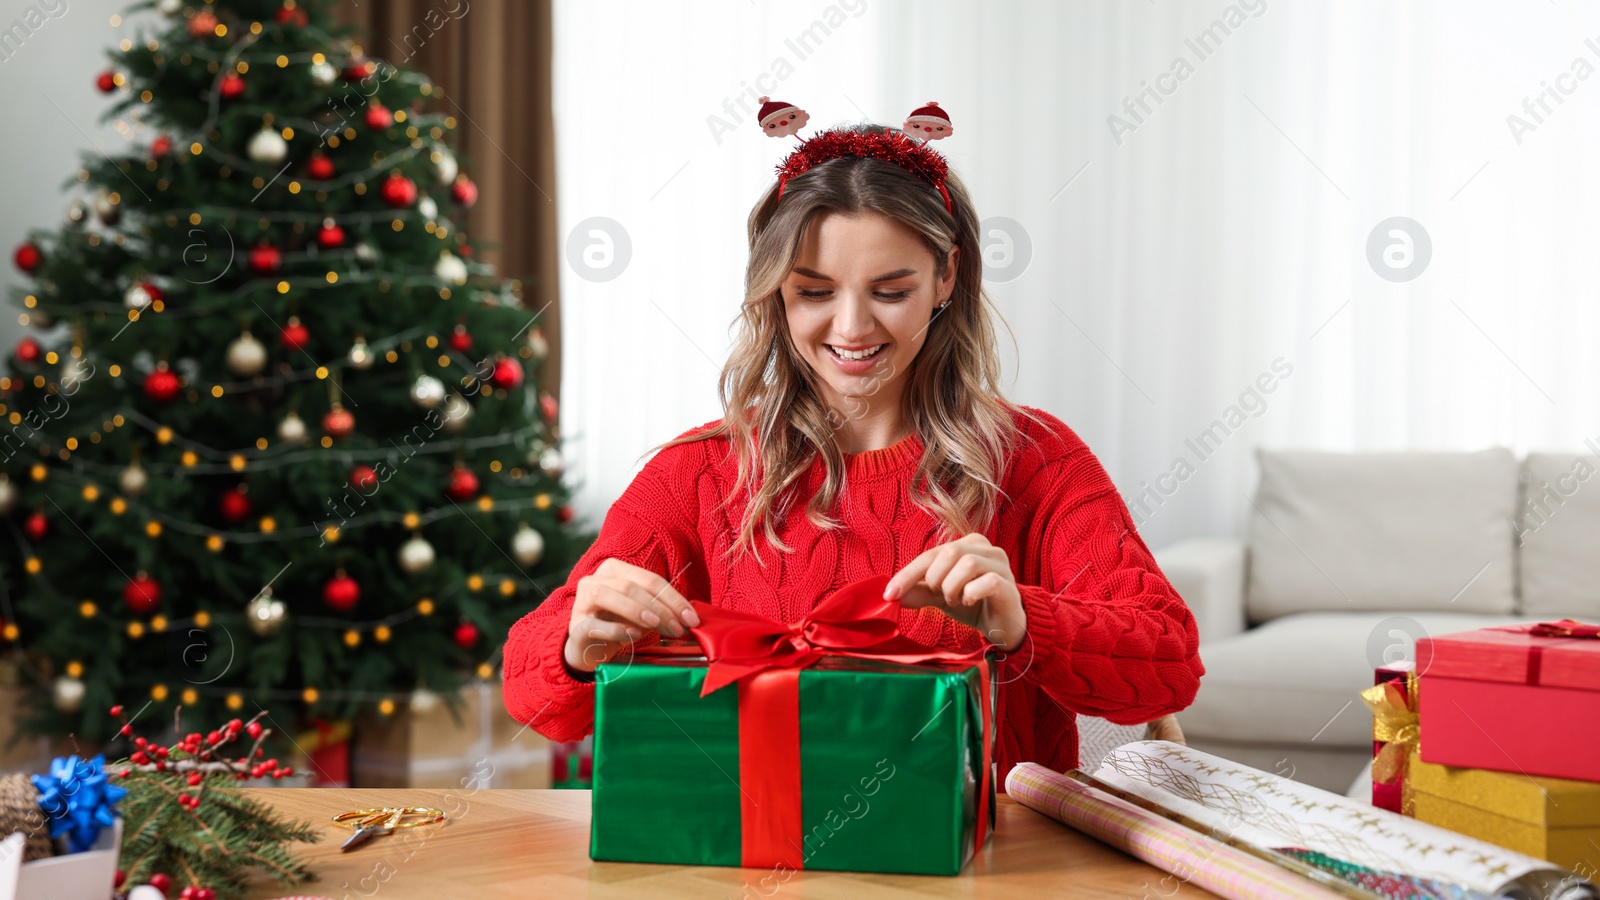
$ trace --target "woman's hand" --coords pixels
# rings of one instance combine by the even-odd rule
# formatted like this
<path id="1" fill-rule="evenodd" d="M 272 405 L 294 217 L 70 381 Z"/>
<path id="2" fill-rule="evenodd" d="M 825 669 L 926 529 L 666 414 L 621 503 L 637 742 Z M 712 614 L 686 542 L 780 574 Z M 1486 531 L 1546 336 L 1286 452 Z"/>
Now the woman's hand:
<path id="1" fill-rule="evenodd" d="M 575 671 L 592 672 L 651 629 L 671 638 L 684 636 L 688 628 L 700 626 L 700 620 L 688 601 L 659 574 L 613 557 L 601 562 L 595 572 L 578 580 L 564 652 L 566 664 Z"/>
<path id="2" fill-rule="evenodd" d="M 992 545 L 981 533 L 970 533 L 958 539 L 927 550 L 893 576 L 885 590 L 885 598 L 898 599 L 905 608 L 934 606 L 958 621 L 981 632 L 994 645 L 1005 651 L 1015 650 L 1021 643 L 1026 629 L 1026 614 L 1005 551 Z"/>

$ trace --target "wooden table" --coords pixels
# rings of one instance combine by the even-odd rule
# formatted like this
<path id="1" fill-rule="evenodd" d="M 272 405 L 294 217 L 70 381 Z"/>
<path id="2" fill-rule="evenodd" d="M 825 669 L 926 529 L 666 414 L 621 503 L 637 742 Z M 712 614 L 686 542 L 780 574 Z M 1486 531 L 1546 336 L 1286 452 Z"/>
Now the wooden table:
<path id="1" fill-rule="evenodd" d="M 289 816 L 314 821 L 327 832 L 317 845 L 296 845 L 296 852 L 322 880 L 285 890 L 264 877 L 253 886 L 250 898 L 272 898 L 292 894 L 347 898 L 561 898 L 764 898 L 902 898 L 925 897 L 1013 898 L 1029 896 L 1143 898 L 1167 897 L 1182 887 L 1184 900 L 1214 897 L 1003 796 L 998 797 L 996 835 L 959 877 L 938 877 L 806 871 L 779 883 L 770 870 L 597 862 L 588 859 L 590 800 L 588 791 L 464 789 L 438 790 L 338 789 L 249 789 L 244 792 Z M 437 829 L 417 829 L 375 839 L 346 854 L 338 849 L 349 830 L 322 824 L 338 812 L 387 804 L 439 807 L 451 814 L 451 821 Z"/>

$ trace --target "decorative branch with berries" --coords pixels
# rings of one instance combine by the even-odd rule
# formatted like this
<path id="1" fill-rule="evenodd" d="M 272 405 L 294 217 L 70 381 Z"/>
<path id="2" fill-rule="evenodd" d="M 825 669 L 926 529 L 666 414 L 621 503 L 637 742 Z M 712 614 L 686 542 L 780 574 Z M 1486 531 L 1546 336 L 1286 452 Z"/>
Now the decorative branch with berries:
<path id="1" fill-rule="evenodd" d="M 245 895 L 252 870 L 264 871 L 286 887 L 315 879 L 315 875 L 289 853 L 292 842 L 314 843 L 320 837 L 311 824 L 282 818 L 269 807 L 246 796 L 235 783 L 252 778 L 292 776 L 294 769 L 263 758 L 262 743 L 272 731 L 261 724 L 265 709 L 246 722 L 234 718 L 216 730 L 189 733 L 169 747 L 136 735 L 121 706 L 114 706 L 109 713 L 122 722 L 119 734 L 132 740 L 135 752 L 106 768 L 128 792 L 119 808 L 125 824 L 119 864 L 119 884 L 150 884 L 169 897 L 191 900 L 234 900 Z M 232 746 L 243 736 L 253 743 L 242 755 L 234 756 Z M 181 708 L 174 713 L 175 730 L 182 735 L 178 722 Z"/>

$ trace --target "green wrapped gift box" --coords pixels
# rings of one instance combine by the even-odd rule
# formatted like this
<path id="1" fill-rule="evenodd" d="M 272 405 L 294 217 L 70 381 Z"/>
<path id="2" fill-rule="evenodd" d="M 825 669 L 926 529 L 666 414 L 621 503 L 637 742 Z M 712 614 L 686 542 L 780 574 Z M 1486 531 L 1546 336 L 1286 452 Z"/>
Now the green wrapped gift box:
<path id="1" fill-rule="evenodd" d="M 793 868 L 951 875 L 959 873 L 993 825 L 993 784 L 983 777 L 985 764 L 983 703 L 994 704 L 984 693 L 982 670 L 977 664 L 909 665 L 829 656 L 805 668 L 766 672 L 701 697 L 707 671 L 706 659 L 636 658 L 601 665 L 597 670 L 591 856 L 596 860 L 770 868 L 782 880 Z"/>

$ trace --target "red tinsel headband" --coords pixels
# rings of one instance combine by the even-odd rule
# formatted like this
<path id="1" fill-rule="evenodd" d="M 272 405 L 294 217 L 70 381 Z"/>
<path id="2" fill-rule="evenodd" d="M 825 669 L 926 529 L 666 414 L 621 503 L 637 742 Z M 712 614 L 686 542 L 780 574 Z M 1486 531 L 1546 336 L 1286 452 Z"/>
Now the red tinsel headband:
<path id="1" fill-rule="evenodd" d="M 902 131 L 875 133 L 838 129 L 823 132 L 810 139 L 800 138 L 802 145 L 790 154 L 777 168 L 779 187 L 777 196 L 780 201 L 786 181 L 825 161 L 846 156 L 880 159 L 905 169 L 939 190 L 948 212 L 953 215 L 953 203 L 945 185 L 949 165 L 941 155 L 927 146 L 927 142 L 947 137 L 954 132 L 949 117 L 934 101 L 912 112 L 905 122 Z M 765 134 L 775 137 L 791 136 L 808 123 L 810 117 L 803 109 L 762 96 L 758 120 Z"/>

